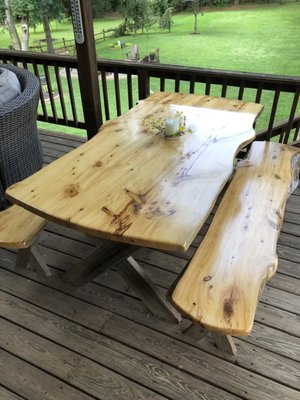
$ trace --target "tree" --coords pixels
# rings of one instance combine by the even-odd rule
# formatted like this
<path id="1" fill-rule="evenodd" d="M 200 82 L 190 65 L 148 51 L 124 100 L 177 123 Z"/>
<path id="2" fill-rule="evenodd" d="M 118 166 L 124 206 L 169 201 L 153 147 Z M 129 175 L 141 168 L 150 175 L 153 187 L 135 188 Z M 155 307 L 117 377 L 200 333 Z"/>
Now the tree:
<path id="1" fill-rule="evenodd" d="M 171 27 L 173 23 L 172 18 L 173 9 L 174 8 L 170 7 L 166 9 L 166 10 L 160 19 L 160 28 L 163 29 L 168 29 L 169 32 L 171 32 Z"/>
<path id="2" fill-rule="evenodd" d="M 154 21 L 152 15 L 152 3 L 147 0 L 121 0 L 119 6 L 119 10 L 125 18 L 125 30 L 130 29 L 128 30 L 133 30 L 134 34 L 136 34 L 138 29 L 142 29 L 142 31 L 151 25 Z"/>
<path id="3" fill-rule="evenodd" d="M 117 0 L 93 0 L 92 2 L 93 14 L 94 18 L 99 18 L 104 16 L 106 14 L 104 13 L 112 12 L 116 11 L 119 4 L 119 1 Z"/>
<path id="4" fill-rule="evenodd" d="M 35 19 L 42 22 L 45 34 L 46 41 L 47 47 L 47 51 L 50 53 L 54 53 L 54 49 L 50 26 L 50 19 L 61 19 L 65 10 L 62 1 L 56 0 L 30 0 L 36 2 L 35 13 Z"/>
<path id="5" fill-rule="evenodd" d="M 173 22 L 172 19 L 173 7 L 170 6 L 170 0 L 155 0 L 153 4 L 153 7 L 154 13 L 159 19 L 159 25 L 161 29 L 168 29 L 170 33 L 171 29 L 171 26 Z"/>
<path id="6" fill-rule="evenodd" d="M 10 34 L 12 42 L 13 48 L 20 50 L 28 50 L 29 40 L 29 25 L 34 26 L 40 22 L 43 24 L 46 40 L 48 52 L 54 52 L 49 21 L 53 19 L 61 18 L 65 10 L 64 6 L 65 2 L 64 0 L 5 0 L 5 24 Z M 21 24 L 21 38 L 20 38 L 16 29 L 16 22 Z"/>
<path id="7" fill-rule="evenodd" d="M 198 21 L 197 18 L 200 11 L 203 16 L 203 12 L 199 9 L 201 9 L 201 0 L 183 0 L 183 2 L 190 3 L 192 3 L 194 18 L 194 29 L 193 34 L 198 34 Z"/>
<path id="8" fill-rule="evenodd" d="M 21 44 L 19 36 L 15 26 L 15 22 L 14 19 L 10 2 L 10 0 L 5 0 L 4 5 L 5 18 L 4 21 L 10 35 L 12 41 L 12 45 L 15 50 L 21 50 Z"/>

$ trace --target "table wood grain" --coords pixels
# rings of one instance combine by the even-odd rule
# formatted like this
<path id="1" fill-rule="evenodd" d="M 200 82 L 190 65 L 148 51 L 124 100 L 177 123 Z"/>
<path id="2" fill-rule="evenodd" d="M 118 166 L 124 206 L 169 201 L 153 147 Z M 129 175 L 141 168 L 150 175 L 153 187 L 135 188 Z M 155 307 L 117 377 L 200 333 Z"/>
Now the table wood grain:
<path id="1" fill-rule="evenodd" d="M 253 123 L 262 110 L 262 105 L 234 100 L 201 95 L 170 93 L 157 93 L 140 102 L 128 112 L 120 117 L 105 123 L 95 137 L 78 148 L 67 154 L 25 180 L 15 184 L 7 190 L 6 195 L 9 200 L 47 219 L 63 224 L 91 235 L 136 245 L 168 250 L 186 251 L 206 219 L 218 195 L 233 171 L 233 160 L 238 151 L 255 138 Z M 193 131 L 171 141 L 146 130 L 144 123 L 147 118 L 161 118 L 171 111 L 178 110 L 184 113 L 187 125 Z"/>

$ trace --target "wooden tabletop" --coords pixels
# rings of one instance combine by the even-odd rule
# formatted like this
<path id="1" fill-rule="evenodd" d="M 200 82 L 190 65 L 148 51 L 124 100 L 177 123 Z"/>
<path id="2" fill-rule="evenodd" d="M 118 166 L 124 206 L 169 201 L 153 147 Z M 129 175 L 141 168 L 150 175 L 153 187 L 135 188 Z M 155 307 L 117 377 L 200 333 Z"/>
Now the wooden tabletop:
<path id="1" fill-rule="evenodd" d="M 71 227 L 92 235 L 117 241 L 160 249 L 185 251 L 189 246 L 206 219 L 219 193 L 232 173 L 234 157 L 243 146 L 254 140 L 253 122 L 262 110 L 262 105 L 235 100 L 190 94 L 168 93 L 155 93 L 120 117 L 105 123 L 94 138 L 49 165 L 25 180 L 13 185 L 7 190 L 6 195 L 9 200 L 45 218 Z M 193 131 L 170 141 L 161 135 L 147 130 L 144 123 L 147 118 L 160 118 L 168 114 L 172 110 L 180 110 L 186 117 L 186 124 Z"/>

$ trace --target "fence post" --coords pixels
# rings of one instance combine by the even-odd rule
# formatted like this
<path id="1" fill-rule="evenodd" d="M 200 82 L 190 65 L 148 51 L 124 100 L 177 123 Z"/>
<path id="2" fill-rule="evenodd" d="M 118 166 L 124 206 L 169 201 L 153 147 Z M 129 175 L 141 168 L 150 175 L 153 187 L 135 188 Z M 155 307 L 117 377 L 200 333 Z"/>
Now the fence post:
<path id="1" fill-rule="evenodd" d="M 139 100 L 141 100 L 147 98 L 150 94 L 150 79 L 148 71 L 145 69 L 138 69 L 138 92 Z"/>
<path id="2" fill-rule="evenodd" d="M 103 40 L 105 40 L 106 39 L 105 34 L 105 29 L 103 29 Z"/>
<path id="3" fill-rule="evenodd" d="M 91 0 L 80 0 L 82 20 L 82 26 L 84 37 L 84 42 L 79 44 L 75 41 L 76 45 L 78 66 L 78 74 L 82 103 L 88 139 L 90 139 L 97 134 L 98 131 L 103 122 L 102 117 L 98 76 L 95 43 L 94 37 L 93 24 L 92 9 Z"/>

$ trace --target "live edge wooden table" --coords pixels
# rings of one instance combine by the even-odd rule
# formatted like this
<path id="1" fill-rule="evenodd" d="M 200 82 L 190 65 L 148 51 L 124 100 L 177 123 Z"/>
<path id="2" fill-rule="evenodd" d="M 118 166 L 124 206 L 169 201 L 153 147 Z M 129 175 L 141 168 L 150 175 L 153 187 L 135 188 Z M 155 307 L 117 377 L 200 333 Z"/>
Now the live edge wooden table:
<path id="1" fill-rule="evenodd" d="M 101 240 L 101 246 L 90 255 L 65 273 L 64 279 L 75 284 L 81 284 L 90 280 L 109 267 L 116 267 L 149 309 L 159 317 L 179 320 L 179 315 L 154 285 L 131 255 L 140 246 L 165 250 L 186 251 L 208 216 L 218 195 L 233 171 L 233 161 L 238 151 L 255 139 L 253 123 L 262 110 L 263 105 L 210 96 L 173 93 L 156 93 L 141 102 L 124 115 L 105 123 L 95 137 L 23 181 L 13 185 L 7 190 L 6 195 L 9 200 L 48 220 L 73 228 Z M 158 119 L 177 111 L 182 112 L 186 119 L 186 125 L 192 132 L 171 140 L 147 130 L 145 123 L 149 118 Z"/>

